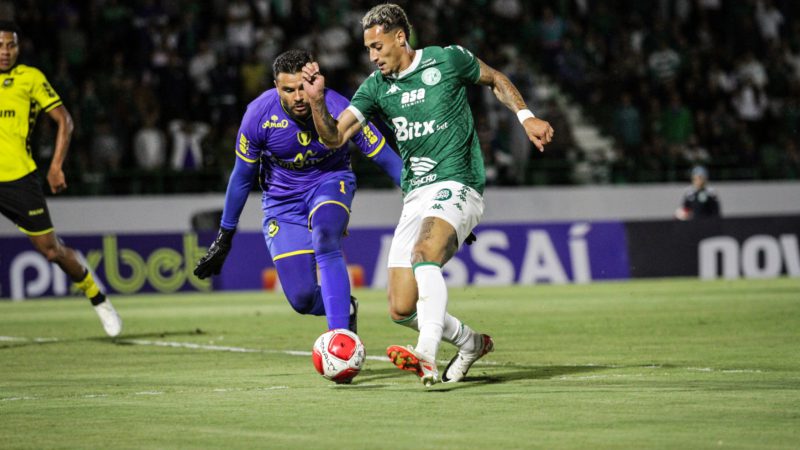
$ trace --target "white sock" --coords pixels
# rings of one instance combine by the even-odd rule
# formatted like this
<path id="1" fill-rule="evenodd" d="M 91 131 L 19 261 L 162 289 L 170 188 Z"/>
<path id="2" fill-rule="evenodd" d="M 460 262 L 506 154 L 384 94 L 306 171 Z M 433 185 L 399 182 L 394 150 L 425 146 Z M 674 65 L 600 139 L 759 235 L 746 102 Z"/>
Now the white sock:
<path id="1" fill-rule="evenodd" d="M 443 329 L 442 340 L 451 344 L 466 352 L 473 352 L 475 346 L 474 331 L 468 326 L 464 324 L 458 319 L 450 314 L 446 312 Z M 405 319 L 394 322 L 398 324 L 404 326 L 418 332 L 419 328 L 417 313 Z"/>
<path id="2" fill-rule="evenodd" d="M 447 289 L 441 269 L 438 265 L 430 264 L 425 264 L 414 267 L 414 273 L 418 287 L 419 298 L 417 304 L 417 318 L 420 332 L 417 345 L 415 350 L 434 360 L 437 353 L 439 344 L 442 339 L 447 305 Z"/>

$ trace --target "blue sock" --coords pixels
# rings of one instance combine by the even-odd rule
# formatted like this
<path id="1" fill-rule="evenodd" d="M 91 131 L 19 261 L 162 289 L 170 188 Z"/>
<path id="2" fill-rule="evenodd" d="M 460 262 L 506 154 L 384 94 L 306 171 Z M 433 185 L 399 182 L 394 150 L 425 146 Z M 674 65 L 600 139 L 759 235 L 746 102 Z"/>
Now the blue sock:
<path id="1" fill-rule="evenodd" d="M 329 329 L 342 328 L 348 329 L 350 309 L 350 282 L 347 269 L 341 249 L 341 239 L 349 219 L 348 213 L 341 206 L 334 204 L 326 204 L 319 208 L 312 217 L 312 240 L 320 276 L 320 285 Z"/>
<path id="2" fill-rule="evenodd" d="M 319 316 L 326 315 L 320 287 L 317 282 L 316 269 L 313 254 L 300 254 L 278 260 L 275 264 L 284 293 L 291 306 L 299 313 Z"/>

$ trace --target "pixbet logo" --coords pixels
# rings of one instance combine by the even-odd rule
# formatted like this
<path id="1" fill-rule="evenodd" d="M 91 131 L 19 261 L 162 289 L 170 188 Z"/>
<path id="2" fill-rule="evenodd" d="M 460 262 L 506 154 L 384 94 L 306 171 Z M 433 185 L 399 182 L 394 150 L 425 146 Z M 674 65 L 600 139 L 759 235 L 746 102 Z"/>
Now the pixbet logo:
<path id="1" fill-rule="evenodd" d="M 420 122 L 409 122 L 404 116 L 391 119 L 395 129 L 395 134 L 398 141 L 402 142 L 410 140 L 433 133 L 435 130 L 434 128 L 435 120 Z"/>
<path id="2" fill-rule="evenodd" d="M 147 250 L 123 247 L 119 245 L 117 236 L 109 235 L 103 237 L 101 248 L 87 251 L 84 257 L 79 253 L 86 267 L 96 273 L 102 269 L 102 273 L 94 279 L 105 290 L 116 293 L 131 294 L 139 292 L 148 284 L 154 291 L 166 293 L 174 292 L 186 287 L 192 290 L 207 291 L 211 290 L 210 280 L 201 280 L 191 274 L 193 264 L 205 253 L 206 249 L 198 245 L 196 234 L 187 234 L 182 237 L 182 245 L 163 245 Z M 36 251 L 26 251 L 18 254 L 10 260 L 8 276 L 11 299 L 17 300 L 48 295 L 65 295 L 69 293 L 72 284 L 66 275 L 56 264 L 49 262 Z"/>

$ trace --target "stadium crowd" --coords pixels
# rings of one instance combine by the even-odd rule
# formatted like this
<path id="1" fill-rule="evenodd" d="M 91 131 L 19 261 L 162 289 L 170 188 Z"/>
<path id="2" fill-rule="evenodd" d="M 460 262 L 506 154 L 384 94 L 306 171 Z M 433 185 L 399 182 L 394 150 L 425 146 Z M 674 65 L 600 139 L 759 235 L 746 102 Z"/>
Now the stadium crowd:
<path id="1" fill-rule="evenodd" d="M 547 118 L 559 135 L 543 155 L 533 151 L 511 115 L 487 92 L 476 87 L 469 92 L 486 159 L 488 183 L 502 185 L 575 183 L 575 166 L 584 161 L 608 171 L 598 182 L 682 181 L 693 164 L 705 164 L 715 179 L 800 179 L 800 151 L 796 140 L 800 115 L 800 21 L 791 0 L 707 0 L 611 1 L 433 0 L 429 2 L 397 1 L 406 9 L 412 22 L 414 47 L 458 43 L 510 76 L 538 116 Z M 288 48 L 306 48 L 315 54 L 328 75 L 328 84 L 348 97 L 373 68 L 363 48 L 360 18 L 375 1 L 243 0 L 196 2 L 184 0 L 0 0 L 0 18 L 14 19 L 22 29 L 20 62 L 41 68 L 62 97 L 76 124 L 67 171 L 72 195 L 223 191 L 233 162 L 235 137 L 245 105 L 272 85 L 271 64 L 275 56 Z M 571 137 L 570 124 L 552 92 L 561 92 L 615 142 L 612 151 L 592 155 L 580 149 Z M 38 161 L 48 161 L 52 153 L 54 126 L 47 120 L 40 120 L 31 146 Z M 354 155 L 354 164 L 361 186 L 391 186 L 380 172 Z"/>

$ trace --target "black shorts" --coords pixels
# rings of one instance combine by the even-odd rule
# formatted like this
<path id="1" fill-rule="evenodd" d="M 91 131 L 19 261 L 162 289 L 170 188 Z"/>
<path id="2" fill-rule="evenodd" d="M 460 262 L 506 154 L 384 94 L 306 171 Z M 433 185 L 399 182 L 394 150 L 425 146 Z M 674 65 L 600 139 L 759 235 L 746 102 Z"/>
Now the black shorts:
<path id="1" fill-rule="evenodd" d="M 41 235 L 53 231 L 53 227 L 40 181 L 37 176 L 37 170 L 17 180 L 6 182 L 0 182 L 0 212 L 14 223 L 20 230 L 29 235 Z"/>

